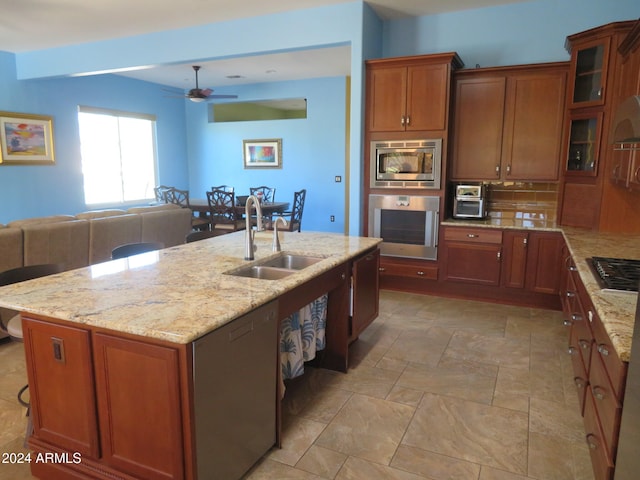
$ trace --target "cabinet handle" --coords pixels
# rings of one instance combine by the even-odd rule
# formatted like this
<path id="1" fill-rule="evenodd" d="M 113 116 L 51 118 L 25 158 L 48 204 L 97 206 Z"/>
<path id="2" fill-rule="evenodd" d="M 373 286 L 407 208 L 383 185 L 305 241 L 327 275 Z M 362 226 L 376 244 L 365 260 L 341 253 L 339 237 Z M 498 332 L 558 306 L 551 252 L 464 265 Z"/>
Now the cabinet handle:
<path id="1" fill-rule="evenodd" d="M 384 272 L 386 271 L 385 267 L 379 267 L 379 272 Z"/>
<path id="2" fill-rule="evenodd" d="M 584 350 L 586 350 L 590 348 L 590 341 L 582 339 L 578 341 L 579 346 Z"/>
<path id="3" fill-rule="evenodd" d="M 418 274 L 416 275 L 423 276 L 425 275 L 425 272 L 423 271 L 417 271 L 416 273 Z"/>
<path id="4" fill-rule="evenodd" d="M 577 271 L 577 267 L 574 265 L 572 265 L 568 267 L 568 270 L 571 272 L 575 272 Z"/>
<path id="5" fill-rule="evenodd" d="M 591 434 L 587 434 L 589 435 L 586 435 L 586 439 L 588 447 L 592 450 L 596 450 L 598 447 L 597 439 L 596 439 L 595 435 Z"/>
<path id="6" fill-rule="evenodd" d="M 606 390 L 598 386 L 594 386 L 593 388 L 592 386 L 592 392 L 594 396 L 597 400 L 603 401 L 606 397 Z"/>
<path id="7" fill-rule="evenodd" d="M 606 345 L 604 344 L 600 344 L 597 349 L 599 353 L 600 353 L 604 356 L 608 356 L 609 355 L 609 351 Z"/>
<path id="8" fill-rule="evenodd" d="M 405 118 L 403 115 L 401 118 L 401 126 L 403 126 L 404 128 L 405 124 Z"/>
<path id="9" fill-rule="evenodd" d="M 499 177 L 500 173 L 500 165 L 496 165 L 495 169 L 496 175 L 497 176 Z"/>
<path id="10" fill-rule="evenodd" d="M 567 291 L 566 293 L 566 297 L 568 298 L 572 298 L 576 296 L 576 293 L 571 291 Z"/>
<path id="11" fill-rule="evenodd" d="M 571 317 L 572 321 L 580 321 L 582 320 L 582 316 L 578 314 L 572 314 Z"/>
<path id="12" fill-rule="evenodd" d="M 573 322 L 570 320 L 566 319 L 563 321 L 563 325 L 568 327 L 573 325 Z"/>
<path id="13" fill-rule="evenodd" d="M 467 237 L 470 238 L 476 238 L 480 235 L 474 234 L 467 234 Z"/>
<path id="14" fill-rule="evenodd" d="M 512 165 L 508 164 L 506 170 L 507 175 L 510 175 L 511 173 L 511 166 Z"/>
<path id="15" fill-rule="evenodd" d="M 584 388 L 586 384 L 586 383 L 583 379 L 579 377 L 575 377 L 574 380 L 574 384 L 579 388 Z"/>
<path id="16" fill-rule="evenodd" d="M 408 114 L 406 117 L 406 125 L 408 126 L 410 123 L 410 117 Z"/>
<path id="17" fill-rule="evenodd" d="M 603 91 L 603 87 L 601 87 L 598 91 L 597 96 L 600 98 L 602 98 L 604 92 Z"/>
<path id="18" fill-rule="evenodd" d="M 367 255 L 365 258 L 366 261 L 370 261 L 374 258 L 373 255 Z"/>
<path id="19" fill-rule="evenodd" d="M 568 349 L 568 353 L 569 355 L 573 355 L 575 354 L 577 350 L 576 351 L 575 347 L 571 346 Z"/>
<path id="20" fill-rule="evenodd" d="M 523 245 L 526 246 L 527 246 L 528 242 L 528 238 L 523 238 Z"/>
<path id="21" fill-rule="evenodd" d="M 497 259 L 497 261 L 500 261 L 501 257 L 501 251 L 498 251 L 496 255 Z"/>

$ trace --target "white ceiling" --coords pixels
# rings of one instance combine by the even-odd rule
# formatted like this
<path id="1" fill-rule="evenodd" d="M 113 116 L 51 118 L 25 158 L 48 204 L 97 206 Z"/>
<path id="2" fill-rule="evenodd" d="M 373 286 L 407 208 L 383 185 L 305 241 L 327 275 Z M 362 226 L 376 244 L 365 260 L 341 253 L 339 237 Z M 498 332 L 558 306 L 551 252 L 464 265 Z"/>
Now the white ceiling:
<path id="1" fill-rule="evenodd" d="M 0 0 L 0 50 L 17 53 L 123 37 L 289 11 L 350 2 L 349 0 L 208 0 L 118 0 Z M 350 70 L 350 47 L 333 48 L 251 57 L 251 61 L 241 58 L 203 62 L 199 77 L 201 88 L 246 83 L 254 83 L 318 77 L 347 75 Z M 381 18 L 388 19 L 425 15 L 527 1 L 519 0 L 367 0 Z M 123 73 L 127 76 L 166 85 L 187 89 L 193 86 L 194 74 L 190 64 L 157 67 Z M 244 78 L 228 79 L 228 75 L 239 75 Z"/>

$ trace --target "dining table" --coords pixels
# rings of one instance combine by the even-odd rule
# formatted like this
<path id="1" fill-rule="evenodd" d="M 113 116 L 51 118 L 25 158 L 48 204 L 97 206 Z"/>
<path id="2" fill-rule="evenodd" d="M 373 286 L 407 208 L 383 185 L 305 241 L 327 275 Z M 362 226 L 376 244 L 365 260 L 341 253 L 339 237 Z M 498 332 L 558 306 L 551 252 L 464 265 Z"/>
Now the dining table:
<path id="1" fill-rule="evenodd" d="M 281 213 L 288 210 L 290 203 L 288 202 L 263 202 L 260 204 L 263 217 L 265 217 L 275 213 Z M 207 199 L 195 198 L 189 200 L 190 207 L 193 212 L 199 214 L 209 214 L 209 205 Z M 236 205 L 235 208 L 239 215 L 241 216 L 245 214 L 245 205 Z M 255 207 L 252 205 L 250 210 L 255 211 Z"/>

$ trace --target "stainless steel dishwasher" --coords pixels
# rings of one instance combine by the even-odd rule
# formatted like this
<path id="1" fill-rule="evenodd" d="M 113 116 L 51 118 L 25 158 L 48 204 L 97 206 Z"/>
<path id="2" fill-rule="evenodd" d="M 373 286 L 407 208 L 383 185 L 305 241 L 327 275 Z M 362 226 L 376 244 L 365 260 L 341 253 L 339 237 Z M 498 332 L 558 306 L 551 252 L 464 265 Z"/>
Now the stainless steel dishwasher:
<path id="1" fill-rule="evenodd" d="M 193 357 L 193 378 L 194 382 L 196 446 L 198 480 L 229 480 L 238 479 L 276 443 L 276 391 L 278 360 L 277 329 L 277 302 L 274 301 L 255 310 L 202 337 L 194 342 Z"/>

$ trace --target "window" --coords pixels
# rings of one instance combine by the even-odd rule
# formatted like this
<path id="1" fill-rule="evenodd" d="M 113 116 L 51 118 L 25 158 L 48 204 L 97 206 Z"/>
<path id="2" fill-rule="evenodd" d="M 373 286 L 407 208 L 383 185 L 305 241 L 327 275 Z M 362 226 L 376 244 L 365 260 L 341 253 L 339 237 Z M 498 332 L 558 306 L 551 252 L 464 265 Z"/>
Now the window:
<path id="1" fill-rule="evenodd" d="M 80 106 L 79 111 L 79 123 L 85 202 L 88 205 L 122 203 L 132 203 L 154 198 L 156 160 L 155 149 L 155 116 L 100 109 Z"/>

